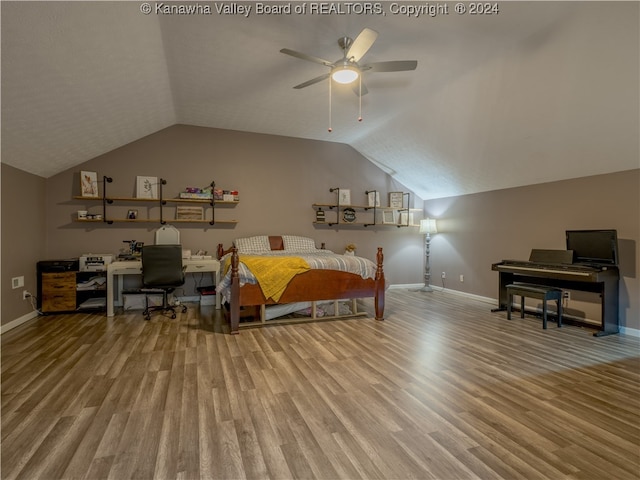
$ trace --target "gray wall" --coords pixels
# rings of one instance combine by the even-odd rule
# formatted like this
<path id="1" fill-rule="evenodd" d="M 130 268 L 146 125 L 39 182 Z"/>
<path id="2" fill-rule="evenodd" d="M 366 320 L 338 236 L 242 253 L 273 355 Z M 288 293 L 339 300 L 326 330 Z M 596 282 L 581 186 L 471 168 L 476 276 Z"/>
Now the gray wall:
<path id="1" fill-rule="evenodd" d="M 181 224 L 182 242 L 187 248 L 213 250 L 218 242 L 228 244 L 237 236 L 292 233 L 312 236 L 332 249 L 343 249 L 346 243 L 354 242 L 364 250 L 361 254 L 372 255 L 378 243 L 396 242 L 403 237 L 419 242 L 416 231 L 385 227 L 377 230 L 354 228 L 337 231 L 313 227 L 314 213 L 312 202 L 327 203 L 335 201 L 336 195 L 329 192 L 329 187 L 351 188 L 353 203 L 365 204 L 365 190 L 377 189 L 381 192 L 407 190 L 348 146 L 342 144 L 180 125 L 175 125 L 48 179 L 47 203 L 52 206 L 47 216 L 47 255 L 54 257 L 75 255 L 89 248 L 101 252 L 116 252 L 123 245 L 122 240 L 132 238 L 151 243 L 157 224 L 135 224 L 131 226 L 120 224 L 90 228 L 72 221 L 78 209 L 89 207 L 89 212 L 99 212 L 101 205 L 71 198 L 79 193 L 79 170 L 88 170 L 112 177 L 113 181 L 108 187 L 109 196 L 135 196 L 136 175 L 142 175 L 166 178 L 165 197 L 175 197 L 187 186 L 207 186 L 213 179 L 219 188 L 239 190 L 240 204 L 233 208 L 223 207 L 216 209 L 216 219 L 234 219 L 239 222 L 235 228 L 206 228 Z M 118 204 L 121 217 L 129 208 L 138 208 L 141 216 L 148 215 L 144 204 Z M 155 209 L 148 214 L 157 217 Z M 421 209 L 423 201 L 416 199 Z M 399 269 L 398 275 L 407 278 Z"/>
<path id="2" fill-rule="evenodd" d="M 1 275 L 2 283 L 1 324 L 4 325 L 33 311 L 29 302 L 22 300 L 22 292 L 25 288 L 36 295 L 36 262 L 45 256 L 46 233 L 45 224 L 45 179 L 25 172 L 2 163 L 1 168 L 1 204 L 2 225 L 1 232 Z M 24 275 L 25 284 L 23 288 L 12 289 L 11 278 Z"/>
<path id="3" fill-rule="evenodd" d="M 617 229 L 620 249 L 620 325 L 640 330 L 639 282 L 638 273 L 640 268 L 638 250 L 640 238 L 640 193 L 640 169 L 618 173 L 588 177 L 451 198 L 438 199 L 425 202 L 427 214 L 439 219 L 439 232 L 432 240 L 432 259 L 433 283 L 440 285 L 441 272 L 447 272 L 446 287 L 492 298 L 497 298 L 498 273 L 491 271 L 491 264 L 504 259 L 527 259 L 532 248 L 565 249 L 564 231 L 572 229 Z M 600 319 L 600 302 L 596 295 L 575 292 L 567 305 L 570 314 L 589 319 Z M 464 283 L 459 282 L 459 274 L 464 275 Z"/>
<path id="4" fill-rule="evenodd" d="M 108 185 L 108 195 L 131 197 L 135 195 L 136 175 L 166 178 L 164 197 L 175 197 L 187 186 L 207 186 L 213 179 L 220 188 L 239 190 L 240 203 L 234 207 L 216 208 L 216 220 L 233 219 L 239 221 L 235 227 L 218 226 L 211 228 L 193 224 L 175 224 L 180 228 L 182 244 L 193 251 L 200 249 L 214 252 L 218 242 L 230 247 L 233 238 L 257 234 L 297 234 L 311 237 L 331 250 L 342 252 L 347 244 L 356 243 L 358 255 L 374 259 L 377 246 L 383 247 L 386 254 L 386 275 L 391 283 L 400 284 L 419 281 L 421 269 L 422 238 L 414 228 L 344 226 L 339 229 L 313 226 L 315 216 L 312 203 L 335 203 L 336 195 L 328 191 L 332 187 L 351 188 L 352 203 L 366 205 L 365 190 L 376 189 L 382 193 L 382 203 L 386 204 L 388 191 L 402 191 L 406 189 L 350 147 L 343 144 L 181 125 L 175 125 L 47 179 L 47 258 L 62 258 L 87 253 L 117 253 L 128 238 L 152 244 L 157 224 L 103 224 L 87 226 L 73 221 L 77 211 L 86 207 L 92 213 L 101 211 L 101 203 L 72 199 L 79 191 L 79 170 L 88 170 L 112 177 L 114 182 Z M 127 209 L 136 208 L 142 218 L 159 216 L 157 206 L 147 211 L 145 204 L 117 204 L 110 212 L 124 218 Z M 423 200 L 415 198 L 415 202 L 422 208 Z M 193 293 L 187 284 L 186 295 Z"/>

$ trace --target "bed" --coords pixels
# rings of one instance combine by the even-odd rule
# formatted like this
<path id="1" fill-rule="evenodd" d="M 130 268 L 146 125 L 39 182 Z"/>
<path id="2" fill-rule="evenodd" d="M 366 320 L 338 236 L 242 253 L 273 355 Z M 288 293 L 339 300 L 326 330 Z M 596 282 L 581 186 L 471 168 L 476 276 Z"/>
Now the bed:
<path id="1" fill-rule="evenodd" d="M 217 251 L 223 274 L 218 290 L 228 305 L 231 334 L 239 334 L 241 311 L 251 307 L 260 308 L 260 320 L 241 324 L 251 326 L 266 324 L 265 311 L 268 306 L 297 304 L 303 302 L 310 306 L 311 314 L 308 318 L 293 321 L 317 320 L 316 309 L 320 302 L 335 302 L 334 314 L 328 318 L 339 318 L 367 314 L 357 311 L 356 299 L 374 297 L 375 320 L 383 320 L 385 284 L 382 247 L 377 249 L 376 262 L 361 257 L 336 254 L 324 248 L 317 249 L 313 239 L 294 235 L 268 236 L 264 235 L 236 239 L 233 246 L 227 250 L 219 243 Z M 342 300 L 351 300 L 353 309 L 348 313 L 340 314 L 337 303 Z"/>

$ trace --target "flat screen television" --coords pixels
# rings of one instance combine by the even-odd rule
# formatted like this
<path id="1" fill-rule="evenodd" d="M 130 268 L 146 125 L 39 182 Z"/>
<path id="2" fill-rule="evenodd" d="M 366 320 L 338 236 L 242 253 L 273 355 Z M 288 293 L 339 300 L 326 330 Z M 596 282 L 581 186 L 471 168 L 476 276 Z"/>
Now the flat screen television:
<path id="1" fill-rule="evenodd" d="M 618 265 L 618 253 L 617 230 L 568 230 L 566 233 L 566 249 L 574 251 L 574 263 L 580 263 L 606 265 Z"/>

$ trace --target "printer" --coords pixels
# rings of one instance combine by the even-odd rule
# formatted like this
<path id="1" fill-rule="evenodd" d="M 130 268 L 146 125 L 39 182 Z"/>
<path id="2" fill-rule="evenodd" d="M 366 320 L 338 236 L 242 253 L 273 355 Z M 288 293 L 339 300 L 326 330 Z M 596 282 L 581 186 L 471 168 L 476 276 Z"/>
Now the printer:
<path id="1" fill-rule="evenodd" d="M 84 272 L 98 272 L 107 270 L 107 265 L 113 261 L 113 254 L 98 254 L 88 253 L 80 256 L 79 259 L 79 271 Z"/>

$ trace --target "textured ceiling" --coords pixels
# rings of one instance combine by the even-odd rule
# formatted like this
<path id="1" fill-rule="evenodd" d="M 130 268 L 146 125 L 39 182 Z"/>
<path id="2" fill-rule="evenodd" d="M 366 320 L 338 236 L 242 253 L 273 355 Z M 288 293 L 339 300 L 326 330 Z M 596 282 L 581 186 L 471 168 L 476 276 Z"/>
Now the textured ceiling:
<path id="1" fill-rule="evenodd" d="M 141 2 L 2 2 L 2 161 L 45 178 L 176 123 L 347 143 L 425 199 L 463 194 L 639 168 L 639 4 L 635 2 L 500 2 L 498 15 L 457 15 L 449 3 L 449 14 L 413 17 L 393 13 L 390 2 L 382 2 L 382 14 L 258 15 L 253 7 L 250 16 L 217 14 L 219 3 L 183 3 L 211 7 L 211 14 L 181 15 L 141 14 Z M 369 93 L 362 100 L 363 122 L 358 122 L 358 99 L 350 89 L 333 88 L 331 134 L 329 128 L 329 96 L 328 81 L 295 91 L 293 86 L 329 71 L 326 67 L 278 53 L 284 47 L 331 60 L 341 58 L 336 39 L 345 35 L 355 37 L 365 26 L 377 30 L 378 39 L 364 58 L 365 62 L 416 59 L 419 67 L 413 72 L 364 74 Z M 416 1 L 399 5 L 429 5 Z"/>

